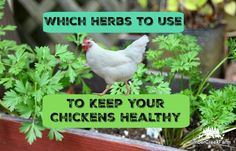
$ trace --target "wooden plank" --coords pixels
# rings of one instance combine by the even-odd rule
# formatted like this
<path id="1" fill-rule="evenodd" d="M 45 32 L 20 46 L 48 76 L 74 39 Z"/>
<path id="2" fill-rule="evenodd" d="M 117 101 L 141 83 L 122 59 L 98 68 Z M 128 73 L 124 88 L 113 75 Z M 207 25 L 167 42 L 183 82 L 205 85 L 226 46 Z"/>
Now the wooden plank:
<path id="1" fill-rule="evenodd" d="M 28 17 L 30 18 L 26 18 L 28 19 L 24 22 L 22 27 L 23 27 L 25 32 L 31 34 L 29 33 L 33 32 L 38 25 L 33 19 L 34 18 Z"/>
<path id="2" fill-rule="evenodd" d="M 42 13 L 48 11 L 53 8 L 56 4 L 54 1 L 46 1 L 42 2 L 42 4 L 38 6 L 36 2 L 35 1 L 19 0 L 19 1 L 25 8 L 37 23 L 37 24 L 42 25 Z M 54 41 L 58 43 L 62 43 L 64 44 L 68 43 L 65 39 L 63 35 L 64 34 L 55 34 L 47 33 L 50 38 L 54 40 Z"/>
<path id="3" fill-rule="evenodd" d="M 69 11 L 83 11 L 83 9 L 78 5 L 77 4 L 74 0 L 68 0 L 70 1 L 62 0 L 57 0 L 59 4 L 64 10 Z"/>
<path id="4" fill-rule="evenodd" d="M 92 0 L 88 1 L 85 5 L 84 10 L 89 11 L 98 11 L 99 10 L 101 6 L 100 6 L 98 1 L 94 0 Z"/>
<path id="5" fill-rule="evenodd" d="M 7 0 L 5 6 L 4 11 L 4 15 L 2 19 L 0 21 L 0 25 L 15 25 L 15 23 L 12 12 L 11 11 L 8 3 Z M 1 37 L 1 39 L 5 39 L 14 40 L 18 43 L 20 43 L 20 41 L 17 31 L 10 31 L 6 33 L 6 35 Z"/>
<path id="6" fill-rule="evenodd" d="M 34 19 L 39 23 L 41 23 L 42 20 L 41 13 L 36 1 L 19 0 L 18 0 L 25 8 Z"/>
<path id="7" fill-rule="evenodd" d="M 100 2 L 100 3 L 106 11 L 125 11 L 125 8 L 122 7 L 122 3 L 124 2 L 120 1 L 122 2 L 115 1 L 109 0 L 111 1 L 103 0 L 98 1 Z"/>
<path id="8" fill-rule="evenodd" d="M 123 11 L 127 11 L 129 9 L 128 6 L 128 1 L 126 0 L 121 0 L 120 4 L 121 6 L 119 7 L 123 8 Z"/>
<path id="9" fill-rule="evenodd" d="M 48 11 L 52 10 L 56 5 L 56 2 L 52 0 L 48 1 L 42 1 L 39 6 L 39 10 L 40 9 L 42 13 Z"/>
<path id="10" fill-rule="evenodd" d="M 73 0 L 68 1 L 62 0 L 57 0 L 59 4 L 63 9 L 63 10 L 68 11 L 84 11 L 82 10 L 91 11 L 98 11 L 95 9 L 99 9 L 100 7 L 99 3 L 96 1 L 97 2 L 91 1 L 87 2 L 86 7 L 85 5 L 85 9 L 83 9 Z M 112 40 L 105 36 L 106 35 L 95 33 L 97 34 L 92 34 L 91 32 L 90 36 L 94 38 L 96 40 L 100 42 L 104 42 L 102 43 L 109 47 L 110 47 L 114 44 Z M 94 2 L 92 6 L 90 6 L 88 5 L 92 2 Z"/>
<path id="11" fill-rule="evenodd" d="M 183 80 L 181 76 L 182 75 L 176 74 L 175 78 L 174 78 L 172 83 L 170 87 L 171 87 L 172 93 L 176 93 L 179 92 L 184 89 L 188 88 L 189 84 L 189 77 L 183 76 Z M 213 86 L 213 88 L 218 89 L 224 88 L 226 85 L 235 84 L 236 84 L 236 82 L 234 81 L 225 80 L 225 79 L 214 78 L 210 77 L 208 81 L 211 86 Z M 160 74 L 160 71 L 154 70 L 153 71 L 152 69 L 148 71 L 151 73 L 156 74 Z M 165 72 L 161 73 L 165 76 L 167 76 L 167 72 Z"/>
<path id="12" fill-rule="evenodd" d="M 22 119 L 9 116 L 10 115 L 1 114 L 0 127 L 0 146 L 1 150 L 8 151 L 50 151 L 54 150 L 59 151 L 146 151 L 150 150 L 157 151 L 179 151 L 181 150 L 170 147 L 139 141 L 127 139 L 110 135 L 97 133 L 85 130 L 79 129 L 67 129 L 65 133 L 63 133 L 64 137 L 63 142 L 52 141 L 47 138 L 47 130 L 43 132 L 43 138 L 36 141 L 31 145 L 26 142 L 24 134 L 20 133 L 19 132 L 20 123 L 23 121 Z"/>
<path id="13" fill-rule="evenodd" d="M 236 31 L 230 31 L 232 32 L 227 32 L 226 34 L 227 38 L 229 38 L 236 37 Z"/>

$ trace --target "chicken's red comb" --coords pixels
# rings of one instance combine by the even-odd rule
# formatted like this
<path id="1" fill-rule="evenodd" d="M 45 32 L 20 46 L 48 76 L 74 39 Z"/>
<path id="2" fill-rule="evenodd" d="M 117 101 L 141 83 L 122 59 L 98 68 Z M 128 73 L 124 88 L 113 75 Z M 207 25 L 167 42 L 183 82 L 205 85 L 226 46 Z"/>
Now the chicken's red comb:
<path id="1" fill-rule="evenodd" d="M 85 37 L 83 41 L 83 43 L 85 43 L 89 41 L 91 39 L 87 37 Z"/>

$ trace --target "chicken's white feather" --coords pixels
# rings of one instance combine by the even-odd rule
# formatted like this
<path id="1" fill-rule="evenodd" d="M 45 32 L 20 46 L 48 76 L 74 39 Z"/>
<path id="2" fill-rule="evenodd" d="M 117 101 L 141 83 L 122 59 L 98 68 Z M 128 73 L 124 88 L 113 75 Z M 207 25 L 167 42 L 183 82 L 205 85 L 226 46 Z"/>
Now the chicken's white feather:
<path id="1" fill-rule="evenodd" d="M 98 45 L 95 42 L 91 41 L 92 45 L 89 49 L 86 54 L 86 59 L 88 64 L 94 72 L 105 80 L 107 84 L 112 84 L 115 82 L 122 81 L 124 82 L 130 79 L 131 76 L 136 72 L 137 68 L 137 63 L 141 62 L 142 57 L 146 47 L 148 41 L 148 37 L 145 35 L 139 39 L 134 42 L 124 50 L 114 51 L 107 50 L 102 48 Z"/>
<path id="2" fill-rule="evenodd" d="M 145 35 L 143 36 L 142 37 L 135 41 L 125 49 L 124 50 L 126 55 L 131 58 L 134 62 L 139 63 L 142 61 L 143 57 L 143 55 L 145 51 L 147 44 L 149 41 L 148 36 Z"/>

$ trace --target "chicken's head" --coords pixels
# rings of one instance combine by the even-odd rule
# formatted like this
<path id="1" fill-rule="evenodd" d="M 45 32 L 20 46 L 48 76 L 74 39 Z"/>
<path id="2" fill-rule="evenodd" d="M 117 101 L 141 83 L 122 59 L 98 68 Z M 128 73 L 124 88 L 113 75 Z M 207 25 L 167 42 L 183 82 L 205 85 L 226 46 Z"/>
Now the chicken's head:
<path id="1" fill-rule="evenodd" d="M 83 40 L 82 47 L 83 51 L 85 52 L 89 51 L 88 50 L 92 45 L 92 43 L 90 39 L 86 38 Z"/>

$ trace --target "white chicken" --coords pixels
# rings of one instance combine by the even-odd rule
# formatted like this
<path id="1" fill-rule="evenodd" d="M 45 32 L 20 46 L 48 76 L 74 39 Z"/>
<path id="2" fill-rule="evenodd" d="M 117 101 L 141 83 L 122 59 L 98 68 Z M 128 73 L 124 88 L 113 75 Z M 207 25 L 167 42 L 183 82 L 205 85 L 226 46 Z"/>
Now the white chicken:
<path id="1" fill-rule="evenodd" d="M 149 41 L 148 36 L 145 35 L 140 38 L 132 43 L 127 48 L 123 50 L 113 51 L 107 50 L 101 47 L 93 41 L 89 39 L 84 39 L 83 44 L 83 48 L 86 53 L 86 59 L 88 64 L 91 68 L 91 70 L 99 76 L 103 78 L 107 84 L 107 86 L 105 90 L 101 93 L 99 93 L 99 95 L 103 95 L 107 93 L 107 92 L 111 87 L 113 83 L 118 82 L 125 82 L 127 90 L 126 94 L 130 94 L 130 88 L 128 82 L 132 75 L 136 72 L 138 63 L 140 63 L 142 60 L 147 44 Z"/>

